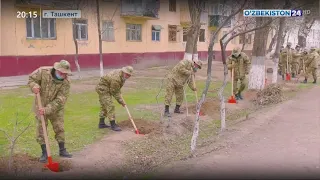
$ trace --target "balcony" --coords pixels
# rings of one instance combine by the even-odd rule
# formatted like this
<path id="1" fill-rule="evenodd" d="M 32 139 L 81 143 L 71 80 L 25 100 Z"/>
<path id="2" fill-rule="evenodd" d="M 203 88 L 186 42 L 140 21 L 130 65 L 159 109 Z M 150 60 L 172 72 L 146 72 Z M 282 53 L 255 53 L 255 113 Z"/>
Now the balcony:
<path id="1" fill-rule="evenodd" d="M 144 19 L 147 20 L 158 19 L 158 15 L 160 4 L 160 0 L 122 0 L 121 3 L 121 17 L 128 18 Z"/>

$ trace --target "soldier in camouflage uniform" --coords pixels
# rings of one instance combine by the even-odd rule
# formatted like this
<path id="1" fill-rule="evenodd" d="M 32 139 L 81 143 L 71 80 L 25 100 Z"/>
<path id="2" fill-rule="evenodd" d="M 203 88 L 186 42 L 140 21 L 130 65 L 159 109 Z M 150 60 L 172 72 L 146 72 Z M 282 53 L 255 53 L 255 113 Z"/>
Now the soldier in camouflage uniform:
<path id="1" fill-rule="evenodd" d="M 241 99 L 242 100 L 243 98 L 241 94 L 241 93 L 245 88 L 246 87 L 245 82 L 246 75 L 250 74 L 249 73 L 250 68 L 251 64 L 249 57 L 243 52 L 242 53 L 239 47 L 233 49 L 232 54 L 228 57 L 227 62 L 228 69 L 230 70 L 234 69 L 234 81 L 233 79 L 234 92 L 233 92 L 237 100 Z M 237 88 L 238 80 L 240 80 L 240 87 L 239 89 Z"/>
<path id="2" fill-rule="evenodd" d="M 299 71 L 301 74 L 301 70 L 304 74 L 306 72 L 305 63 L 306 59 L 308 55 L 308 53 L 307 49 L 303 49 L 302 54 L 301 52 L 301 56 L 299 60 L 300 60 L 299 67 Z"/>
<path id="3" fill-rule="evenodd" d="M 300 46 L 298 45 L 296 45 L 295 49 L 292 54 L 292 77 L 294 77 L 298 74 L 300 74 L 299 67 L 301 56 L 300 50 Z"/>
<path id="4" fill-rule="evenodd" d="M 202 62 L 199 60 L 191 61 L 193 60 L 182 60 L 175 66 L 169 74 L 167 78 L 167 82 L 165 100 L 165 107 L 164 116 L 169 117 L 171 116 L 169 109 L 171 102 L 173 94 L 175 93 L 176 97 L 176 106 L 174 112 L 175 113 L 184 113 L 180 111 L 180 107 L 183 101 L 184 96 L 183 98 L 184 93 L 183 89 L 185 84 L 188 82 L 188 86 L 194 91 L 196 91 L 196 87 L 194 87 L 194 78 L 191 77 L 195 74 L 199 68 L 200 70 L 202 66 Z"/>
<path id="5" fill-rule="evenodd" d="M 37 100 L 35 100 L 34 108 L 36 116 L 35 117 L 37 121 L 36 134 L 37 132 L 37 142 L 41 145 L 42 153 L 39 161 L 43 163 L 47 162 L 47 153 L 44 139 L 43 134 L 42 125 L 40 115 L 44 115 L 45 119 L 46 127 L 48 124 L 48 118 L 52 125 L 53 129 L 55 133 L 55 139 L 57 140 L 59 147 L 59 155 L 62 157 L 67 157 L 71 159 L 72 155 L 68 153 L 65 147 L 64 120 L 64 107 L 69 95 L 70 87 L 70 82 L 67 75 L 71 73 L 69 61 L 63 60 L 59 61 L 61 62 L 56 62 L 52 68 L 52 66 L 46 67 L 40 67 L 30 74 L 28 84 L 34 94 L 40 93 L 43 108 L 39 108 L 37 105 Z"/>
<path id="6" fill-rule="evenodd" d="M 317 54 L 316 49 L 315 47 L 311 47 L 309 55 L 308 55 L 306 60 L 305 63 L 307 71 L 305 77 L 305 81 L 304 79 L 303 83 L 307 83 L 308 76 L 311 74 L 312 74 L 314 80 L 313 83 L 316 84 L 317 80 L 317 76 L 318 62 L 320 57 L 318 53 Z"/>
<path id="7" fill-rule="evenodd" d="M 130 66 L 126 66 L 121 69 L 117 69 L 112 71 L 108 73 L 104 76 L 100 78 L 100 82 L 99 83 L 96 87 L 96 92 L 97 92 L 99 96 L 100 108 L 100 118 L 98 126 L 100 128 L 109 128 L 110 126 L 105 124 L 105 116 L 106 118 L 107 116 L 110 121 L 111 127 L 112 130 L 117 131 L 121 131 L 121 128 L 116 124 L 115 119 L 115 107 L 112 100 L 112 97 L 114 97 L 120 105 L 121 104 L 124 108 L 125 104 L 121 96 L 121 89 L 128 78 L 130 78 L 133 73 L 133 68 Z"/>
<path id="8" fill-rule="evenodd" d="M 285 75 L 287 72 L 287 60 L 288 62 L 288 73 L 291 73 L 292 58 L 292 54 L 293 50 L 291 47 L 292 43 L 290 41 L 287 45 L 287 47 L 282 50 L 280 54 L 281 69 L 282 77 L 283 81 L 285 76 Z"/>

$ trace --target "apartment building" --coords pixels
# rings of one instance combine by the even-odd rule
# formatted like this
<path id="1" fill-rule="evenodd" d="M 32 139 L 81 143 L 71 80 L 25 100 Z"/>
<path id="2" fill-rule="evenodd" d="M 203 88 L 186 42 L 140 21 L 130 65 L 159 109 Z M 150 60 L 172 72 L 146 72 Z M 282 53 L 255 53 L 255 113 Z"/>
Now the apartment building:
<path id="1" fill-rule="evenodd" d="M 31 4 L 25 4 L 18 0 L 0 0 L 1 17 L 0 22 L 0 76 L 10 76 L 28 74 L 40 66 L 52 65 L 56 61 L 66 58 L 72 65 L 72 70 L 76 68 L 74 61 L 76 51 L 74 37 L 77 41 L 79 58 L 79 63 L 82 69 L 87 68 L 99 68 L 99 39 L 97 13 L 97 6 L 94 1 L 86 1 L 78 6 L 82 14 L 80 19 L 51 19 L 41 18 L 40 11 L 48 9 L 75 9 L 62 1 L 53 8 L 51 4 L 37 4 L 37 0 L 31 0 Z M 177 61 L 183 59 L 186 41 L 186 28 L 190 22 L 190 18 L 187 1 L 167 0 L 101 0 L 99 4 L 103 60 L 105 68 L 117 67 L 143 61 Z M 221 4 L 207 3 L 204 7 L 205 11 L 201 16 L 202 25 L 198 42 L 198 52 L 200 60 L 207 60 L 207 50 L 211 31 L 215 30 L 218 20 L 229 14 L 221 13 Z M 245 51 L 251 52 L 253 41 L 253 33 L 232 39 L 227 48 L 228 53 L 236 46 L 241 46 L 245 43 Z M 215 54 L 215 60 L 220 60 L 220 46 L 218 41 L 230 28 L 234 20 L 230 20 L 215 40 L 214 50 Z M 29 18 L 21 16 L 22 12 L 32 15 L 37 12 L 37 18 Z"/>

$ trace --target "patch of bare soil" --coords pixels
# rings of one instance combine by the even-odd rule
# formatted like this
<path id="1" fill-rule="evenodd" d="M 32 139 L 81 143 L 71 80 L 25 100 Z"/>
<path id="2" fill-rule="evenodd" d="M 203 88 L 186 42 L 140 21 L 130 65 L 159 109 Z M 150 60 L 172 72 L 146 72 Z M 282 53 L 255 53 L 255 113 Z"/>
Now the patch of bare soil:
<path id="1" fill-rule="evenodd" d="M 44 167 L 45 163 L 41 163 L 38 161 L 38 157 L 32 157 L 27 154 L 16 154 L 13 156 L 13 160 L 12 171 L 16 174 L 27 174 L 35 172 L 49 171 L 48 169 Z M 59 163 L 59 172 L 68 171 L 72 169 L 71 161 L 67 160 L 54 159 L 53 161 Z M 3 156 L 0 160 L 0 174 L 7 174 L 8 172 L 8 158 L 3 158 Z"/>
<path id="2" fill-rule="evenodd" d="M 208 98 L 207 98 L 205 102 L 202 105 L 200 111 L 202 115 L 207 115 L 213 117 L 211 118 L 218 117 L 219 117 L 220 107 L 220 101 L 218 99 Z M 192 112 L 194 115 L 196 112 L 196 104 L 189 106 L 189 112 Z"/>
<path id="3" fill-rule="evenodd" d="M 262 106 L 273 104 L 276 104 L 281 102 L 284 100 L 283 91 L 281 85 L 275 84 L 269 84 L 265 89 L 258 91 L 257 96 L 253 101 L 254 104 Z"/>
<path id="4" fill-rule="evenodd" d="M 148 134 L 153 133 L 157 131 L 159 131 L 159 122 L 151 121 L 152 120 L 137 119 L 133 119 L 135 124 L 137 128 L 141 134 Z M 133 124 L 132 124 L 131 120 L 124 120 L 126 121 L 121 121 L 119 124 L 120 127 L 126 129 L 130 129 L 134 130 Z"/>

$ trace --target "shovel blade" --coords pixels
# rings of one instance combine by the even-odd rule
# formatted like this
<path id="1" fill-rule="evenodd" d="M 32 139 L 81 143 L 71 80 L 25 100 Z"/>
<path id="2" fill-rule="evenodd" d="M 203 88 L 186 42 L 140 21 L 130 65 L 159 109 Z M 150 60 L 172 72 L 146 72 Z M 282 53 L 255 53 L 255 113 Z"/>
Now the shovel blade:
<path id="1" fill-rule="evenodd" d="M 59 172 L 59 164 L 55 162 L 50 163 L 52 164 L 49 163 L 45 165 L 45 167 L 54 172 Z"/>
<path id="2" fill-rule="evenodd" d="M 286 80 L 289 81 L 291 80 L 291 77 L 289 73 L 287 73 L 286 76 Z"/>
<path id="3" fill-rule="evenodd" d="M 53 162 L 52 159 L 52 158 L 50 155 L 48 158 L 48 164 L 45 165 L 45 167 L 54 172 L 59 172 L 59 164 L 57 162 Z"/>
<path id="4" fill-rule="evenodd" d="M 140 135 L 144 135 L 145 134 L 141 134 L 138 129 L 134 131 L 136 132 L 135 133 Z"/>
<path id="5" fill-rule="evenodd" d="M 236 98 L 235 100 L 234 96 L 231 96 L 229 100 L 228 99 L 228 103 L 232 103 L 232 104 L 236 103 Z"/>

